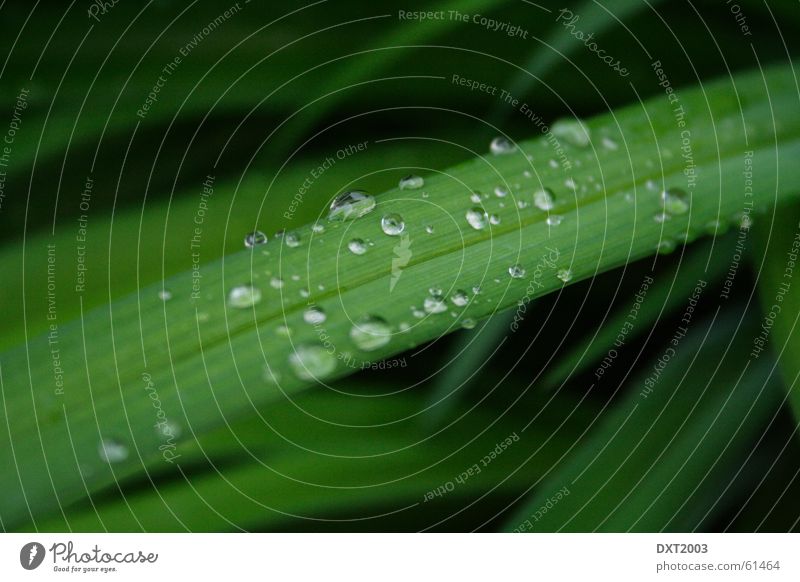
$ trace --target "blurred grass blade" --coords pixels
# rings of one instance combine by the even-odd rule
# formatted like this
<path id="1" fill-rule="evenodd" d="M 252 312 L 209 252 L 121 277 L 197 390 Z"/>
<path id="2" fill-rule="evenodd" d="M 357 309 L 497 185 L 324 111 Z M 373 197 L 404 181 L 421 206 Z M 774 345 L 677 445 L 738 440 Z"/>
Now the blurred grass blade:
<path id="1" fill-rule="evenodd" d="M 665 96 L 587 121 L 592 147 L 560 145 L 570 168 L 554 167 L 546 161 L 557 155 L 548 139 L 525 142 L 506 155 L 479 157 L 426 180 L 425 188 L 416 197 L 396 187 L 378 198 L 374 212 L 351 222 L 324 222 L 324 232 L 309 225 L 287 236 L 242 252 L 164 281 L 171 300 L 159 298 L 160 284 L 92 312 L 73 323 L 56 322 L 48 335 L 32 338 L 25 346 L 0 354 L 0 395 L 7 426 L 0 437 L 0 463 L 15 468 L 0 475 L 0 517 L 7 528 L 59 511 L 61 506 L 164 461 L 164 435 L 157 429 L 158 413 L 184 428 L 182 435 L 201 434 L 273 401 L 315 385 L 314 379 L 332 380 L 458 329 L 465 318 L 482 319 L 525 298 L 534 298 L 635 259 L 672 249 L 678 241 L 706 232 L 709 221 L 727 221 L 742 210 L 740 195 L 744 142 L 752 152 L 752 180 L 770 200 L 757 200 L 756 208 L 795 197 L 800 176 L 800 117 L 788 115 L 774 126 L 773 111 L 796 111 L 798 98 L 791 69 L 782 68 L 735 77 L 739 101 L 730 99 L 732 80 L 722 80 L 680 93 L 687 126 L 679 128 Z M 662 196 L 644 185 L 661 178 L 669 188 L 687 188 L 686 163 L 680 153 L 686 131 L 691 131 L 694 185 L 690 209 L 661 222 L 653 218 L 663 214 Z M 353 326 L 364 317 L 382 318 L 392 331 L 387 344 L 357 342 Z M 476 285 L 483 291 L 465 306 L 440 309 L 457 290 L 470 290 Z M 493 192 L 500 184 L 512 191 L 506 197 L 484 196 L 477 211 L 473 192 Z M 364 255 L 350 253 L 347 243 L 355 238 L 373 242 Z M 403 236 L 387 236 L 381 222 L 392 222 L 395 234 L 400 220 Z M 544 203 L 541 188 L 551 189 L 552 205 Z M 160 409 L 155 411 L 151 393 L 157 396 Z M 408 260 L 397 263 L 398 248 Z M 180 441 L 170 453 L 180 455 Z M 578 186 L 567 188 L 566 177 Z"/>
<path id="2" fill-rule="evenodd" d="M 800 292 L 797 288 L 794 276 L 800 251 L 800 204 L 794 203 L 781 207 L 771 216 L 754 224 L 754 268 L 758 273 L 758 294 L 763 310 L 763 316 L 758 333 L 754 335 L 751 351 L 755 357 L 762 357 L 765 353 L 777 358 L 786 385 L 789 389 L 788 397 L 796 419 L 800 425 L 800 392 L 796 380 L 800 371 Z"/>
<path id="3" fill-rule="evenodd" d="M 536 493 L 507 523 L 508 530 L 585 532 L 589 531 L 691 531 L 705 527 L 715 514 L 725 509 L 715 503 L 760 435 L 765 423 L 781 404 L 782 387 L 769 359 L 748 362 L 749 339 L 757 328 L 756 317 L 748 316 L 745 325 L 740 324 L 741 311 L 729 310 L 713 320 L 690 323 L 690 333 L 675 344 L 663 346 L 660 358 L 667 357 L 665 366 L 654 360 L 650 368 L 630 381 L 624 401 L 614 408 L 556 471 L 537 487 Z"/>

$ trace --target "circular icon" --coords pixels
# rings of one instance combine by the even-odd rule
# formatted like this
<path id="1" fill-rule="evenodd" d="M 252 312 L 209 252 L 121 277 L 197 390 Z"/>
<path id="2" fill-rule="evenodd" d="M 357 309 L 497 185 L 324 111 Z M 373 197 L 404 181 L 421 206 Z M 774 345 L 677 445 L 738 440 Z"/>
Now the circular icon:
<path id="1" fill-rule="evenodd" d="M 35 542 L 30 542 L 23 546 L 20 552 L 20 562 L 23 568 L 27 570 L 33 570 L 40 566 L 45 557 L 45 549 L 42 544 Z"/>

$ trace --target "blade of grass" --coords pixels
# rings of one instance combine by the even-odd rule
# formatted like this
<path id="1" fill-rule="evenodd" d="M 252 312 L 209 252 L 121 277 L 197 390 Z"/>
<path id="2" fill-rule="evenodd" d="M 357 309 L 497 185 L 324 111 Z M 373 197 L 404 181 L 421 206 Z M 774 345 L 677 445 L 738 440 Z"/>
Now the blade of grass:
<path id="1" fill-rule="evenodd" d="M 557 268 L 570 268 L 573 282 L 647 255 L 686 234 L 704 232 L 709 221 L 728 218 L 741 210 L 740 183 L 745 137 L 741 119 L 747 124 L 753 156 L 753 180 L 780 201 L 795 196 L 800 167 L 792 162 L 800 153 L 800 117 L 781 115 L 781 125 L 772 125 L 772 114 L 794 110 L 798 101 L 789 68 L 740 75 L 735 81 L 743 111 L 729 97 L 730 79 L 681 93 L 688 126 L 676 128 L 669 102 L 663 97 L 587 122 L 597 148 L 564 148 L 578 165 L 570 175 L 579 184 L 600 183 L 601 191 L 563 188 L 562 170 L 529 161 L 549 159 L 553 154 L 546 139 L 523 143 L 513 155 L 481 157 L 426 180 L 428 198 L 395 189 L 380 197 L 375 212 L 351 223 L 325 223 L 325 233 L 314 232 L 310 225 L 297 230 L 302 245 L 291 249 L 280 239 L 204 267 L 195 299 L 197 280 L 190 271 L 167 280 L 173 300 L 160 301 L 155 286 L 87 315 L 0 357 L 0 394 L 7 426 L 0 439 L 0 462 L 15 469 L 0 476 L 0 516 L 7 527 L 59 510 L 62 505 L 162 461 L 162 436 L 154 430 L 155 415 L 148 389 L 152 383 L 166 416 L 201 433 L 220 425 L 223 418 L 238 418 L 282 394 L 292 394 L 314 384 L 296 363 L 298 348 L 311 365 L 310 349 L 324 362 L 311 366 L 328 381 L 354 372 L 349 362 L 374 362 L 441 336 L 459 327 L 461 318 L 481 319 L 526 297 L 536 297 L 564 286 L 556 271 L 540 262 L 547 256 Z M 691 197 L 691 211 L 659 224 L 653 217 L 661 212 L 661 197 L 643 187 L 646 181 L 663 177 L 665 185 L 685 185 L 680 132 L 691 129 L 697 190 L 704 195 Z M 434 285 L 446 294 L 482 284 L 483 292 L 455 315 L 434 312 L 416 320 L 412 307 L 420 307 Z M 386 319 L 394 333 L 388 344 L 369 352 L 360 351 L 349 335 L 354 321 L 368 314 Z M 502 223 L 478 231 L 469 227 L 464 217 L 474 190 L 486 192 L 503 183 L 511 185 L 513 196 L 484 200 L 487 212 L 499 214 Z M 397 279 L 396 249 L 401 239 L 381 233 L 381 216 L 393 213 L 402 215 L 413 255 Z M 250 309 L 226 309 L 226 298 L 234 287 L 245 283 L 257 286 L 264 298 Z M 550 213 L 564 216 L 558 227 L 547 227 L 547 213 L 531 204 L 532 192 L 543 186 L 552 187 L 557 201 Z M 111 438 L 126 447 L 130 454 L 109 465 L 98 453 L 98 444 Z M 376 243 L 361 257 L 348 252 L 346 242 L 356 237 Z M 327 312 L 327 320 L 316 326 L 305 322 L 310 304 Z M 523 278 L 509 277 L 509 269 L 517 263 L 526 269 Z M 279 388 L 263 379 L 266 363 Z M 283 286 L 272 287 L 271 277 L 283 278 Z M 528 204 L 500 207 L 514 199 Z M 532 168 L 537 178 L 524 176 Z"/>

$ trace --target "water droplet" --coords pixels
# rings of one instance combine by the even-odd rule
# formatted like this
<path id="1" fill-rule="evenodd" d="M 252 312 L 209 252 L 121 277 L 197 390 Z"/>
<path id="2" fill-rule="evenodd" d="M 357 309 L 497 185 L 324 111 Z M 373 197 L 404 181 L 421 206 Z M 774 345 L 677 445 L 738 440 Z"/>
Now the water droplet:
<path id="1" fill-rule="evenodd" d="M 676 245 L 675 241 L 669 239 L 661 240 L 657 246 L 657 252 L 660 254 L 668 254 L 672 253 L 675 249 Z"/>
<path id="2" fill-rule="evenodd" d="M 266 383 L 276 385 L 280 384 L 281 378 L 280 373 L 272 367 L 268 365 L 265 365 L 263 371 L 263 378 Z"/>
<path id="3" fill-rule="evenodd" d="M 425 298 L 423 306 L 426 313 L 433 314 L 441 313 L 447 311 L 447 306 L 444 297 L 440 294 L 432 294 Z"/>
<path id="4" fill-rule="evenodd" d="M 384 233 L 391 236 L 398 236 L 405 230 L 405 224 L 402 218 L 399 214 L 393 213 L 384 216 L 381 220 L 381 227 Z"/>
<path id="5" fill-rule="evenodd" d="M 115 439 L 102 439 L 98 446 L 98 452 L 101 459 L 108 464 L 123 462 L 129 457 L 129 449 L 121 442 Z"/>
<path id="6" fill-rule="evenodd" d="M 173 296 L 171 292 L 169 290 L 163 289 L 158 292 L 158 296 L 160 300 L 166 302 L 171 300 Z"/>
<path id="7" fill-rule="evenodd" d="M 564 183 L 567 188 L 574 190 L 576 190 L 577 186 L 577 185 L 574 179 L 570 177 L 570 178 L 565 179 Z"/>
<path id="8" fill-rule="evenodd" d="M 244 243 L 245 247 L 250 248 L 261 245 L 266 244 L 268 240 L 268 238 L 266 234 L 260 231 L 255 231 L 246 235 L 244 239 Z"/>
<path id="9" fill-rule="evenodd" d="M 543 188 L 534 192 L 533 197 L 534 205 L 539 209 L 547 211 L 552 209 L 555 204 L 555 198 L 553 192 L 547 188 Z"/>
<path id="10" fill-rule="evenodd" d="M 556 121 L 551 127 L 551 133 L 558 138 L 562 139 L 571 145 L 582 148 L 587 147 L 590 143 L 590 130 L 583 122 L 577 119 L 562 119 Z"/>
<path id="11" fill-rule="evenodd" d="M 262 298 L 261 290 L 251 285 L 242 285 L 232 288 L 228 295 L 228 306 L 232 308 L 243 309 L 251 307 L 259 303 Z"/>
<path id="12" fill-rule="evenodd" d="M 615 151 L 618 150 L 618 144 L 612 139 L 608 137 L 603 137 L 601 141 L 602 145 L 607 149 L 611 151 Z"/>
<path id="13" fill-rule="evenodd" d="M 292 332 L 291 328 L 285 325 L 279 325 L 276 329 L 276 333 L 281 336 L 283 337 L 287 337 L 291 336 Z"/>
<path id="14" fill-rule="evenodd" d="M 524 209 L 528 208 L 529 205 L 528 202 L 527 202 L 523 200 L 518 200 L 517 203 L 517 207 L 520 209 Z"/>
<path id="15" fill-rule="evenodd" d="M 470 201 L 476 204 L 480 204 L 482 199 L 480 193 L 476 191 L 470 195 Z"/>
<path id="16" fill-rule="evenodd" d="M 299 276 L 300 275 L 294 274 L 290 276 L 291 280 L 296 282 L 299 281 L 300 281 L 301 277 Z"/>
<path id="17" fill-rule="evenodd" d="M 563 220 L 563 216 L 559 215 L 551 215 L 547 217 L 546 222 L 549 226 L 557 226 L 561 224 Z"/>
<path id="18" fill-rule="evenodd" d="M 457 290 L 451 297 L 452 303 L 457 306 L 462 307 L 467 305 L 469 301 L 469 297 L 465 291 L 461 290 Z"/>
<path id="19" fill-rule="evenodd" d="M 496 197 L 502 198 L 506 197 L 509 193 L 508 189 L 502 186 L 498 186 L 494 188 L 494 193 Z"/>
<path id="20" fill-rule="evenodd" d="M 527 271 L 523 267 L 518 264 L 509 267 L 508 272 L 511 277 L 515 279 L 519 279 L 524 277 Z"/>
<path id="21" fill-rule="evenodd" d="M 434 227 L 430 225 L 429 225 L 425 227 L 425 232 L 428 234 L 433 234 L 434 232 Z"/>
<path id="22" fill-rule="evenodd" d="M 326 321 L 327 317 L 323 309 L 317 306 L 311 306 L 306 309 L 303 315 L 304 321 L 312 325 L 318 325 L 323 323 Z"/>
<path id="23" fill-rule="evenodd" d="M 299 345 L 289 357 L 289 364 L 296 376 L 302 380 L 310 380 L 321 379 L 331 374 L 336 368 L 336 357 L 322 346 L 318 345 L 307 345 Z"/>
<path id="24" fill-rule="evenodd" d="M 487 227 L 488 221 L 488 217 L 485 211 L 480 208 L 476 207 L 467 211 L 466 216 L 466 220 L 471 227 L 477 230 L 481 230 Z"/>
<path id="25" fill-rule="evenodd" d="M 565 283 L 567 283 L 571 281 L 573 277 L 572 271 L 570 269 L 562 268 L 557 271 L 556 275 L 558 279 Z"/>
<path id="26" fill-rule="evenodd" d="M 344 221 L 358 218 L 369 213 L 375 208 L 376 204 L 374 197 L 364 191 L 356 190 L 352 190 L 341 194 L 336 197 L 331 204 L 329 213 L 327 217 L 329 221 Z"/>
<path id="27" fill-rule="evenodd" d="M 505 137 L 500 136 L 493 139 L 490 144 L 490 150 L 492 154 L 496 155 L 500 155 L 512 153 L 516 150 L 516 146 L 515 146 Z"/>
<path id="28" fill-rule="evenodd" d="M 751 217 L 749 213 L 742 213 L 738 218 L 738 222 L 740 229 L 744 230 L 748 230 L 752 227 L 753 223 L 753 219 Z"/>
<path id="29" fill-rule="evenodd" d="M 663 211 L 657 211 L 653 216 L 653 220 L 657 223 L 661 224 L 671 219 L 670 215 Z"/>
<path id="30" fill-rule="evenodd" d="M 353 254 L 357 255 L 361 255 L 365 254 L 367 250 L 367 246 L 362 239 L 357 238 L 351 240 L 348 244 L 348 248 Z"/>
<path id="31" fill-rule="evenodd" d="M 473 318 L 464 318 L 461 322 L 461 327 L 468 330 L 473 329 L 476 327 L 477 323 Z"/>
<path id="32" fill-rule="evenodd" d="M 496 214 L 493 214 L 489 215 L 489 221 L 491 225 L 499 225 L 501 221 L 501 218 Z"/>
<path id="33" fill-rule="evenodd" d="M 425 317 L 425 311 L 416 307 L 412 306 L 411 310 L 414 317 L 418 319 Z"/>
<path id="34" fill-rule="evenodd" d="M 179 439 L 183 431 L 181 427 L 177 422 L 167 421 L 162 423 L 158 423 L 155 425 L 156 433 L 166 438 Z"/>
<path id="35" fill-rule="evenodd" d="M 399 180 L 399 188 L 402 190 L 412 190 L 422 188 L 424 185 L 424 179 L 417 175 L 409 175 Z"/>
<path id="36" fill-rule="evenodd" d="M 714 219 L 705 224 L 704 230 L 707 234 L 714 235 L 719 235 L 723 234 L 727 231 L 729 227 L 729 223 Z"/>
<path id="37" fill-rule="evenodd" d="M 388 344 L 391 338 L 391 329 L 388 323 L 382 318 L 375 316 L 365 316 L 355 322 L 350 331 L 350 337 L 354 343 L 360 350 L 367 351 L 374 351 Z"/>
<path id="38" fill-rule="evenodd" d="M 300 246 L 301 242 L 301 238 L 299 234 L 295 232 L 291 232 L 284 235 L 284 241 L 288 247 L 293 248 Z"/>
<path id="39" fill-rule="evenodd" d="M 690 205 L 689 195 L 683 190 L 676 188 L 671 188 L 662 192 L 661 196 L 665 213 L 672 215 L 681 215 L 688 212 Z"/>
<path id="40" fill-rule="evenodd" d="M 284 283 L 283 279 L 276 277 L 272 277 L 270 280 L 270 286 L 275 289 L 279 289 L 283 287 Z"/>
<path id="41" fill-rule="evenodd" d="M 306 288 L 302 288 L 299 290 L 299 294 L 301 298 L 308 298 L 310 295 L 310 293 L 308 289 Z"/>
<path id="42" fill-rule="evenodd" d="M 325 229 L 324 225 L 320 223 L 315 223 L 312 227 L 312 231 L 317 234 L 324 233 Z"/>
<path id="43" fill-rule="evenodd" d="M 480 294 L 482 290 L 480 286 L 473 286 L 472 289 L 472 291 L 474 295 L 478 295 Z"/>

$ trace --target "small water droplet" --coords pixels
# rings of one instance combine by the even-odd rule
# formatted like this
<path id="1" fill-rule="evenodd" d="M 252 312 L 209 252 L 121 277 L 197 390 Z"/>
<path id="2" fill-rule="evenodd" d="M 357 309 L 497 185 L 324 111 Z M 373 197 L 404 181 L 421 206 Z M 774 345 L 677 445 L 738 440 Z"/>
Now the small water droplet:
<path id="1" fill-rule="evenodd" d="M 413 316 L 418 319 L 425 317 L 425 311 L 417 307 L 412 306 L 411 311 Z"/>
<path id="2" fill-rule="evenodd" d="M 365 316 L 355 322 L 350 331 L 350 337 L 354 343 L 360 350 L 367 351 L 374 351 L 388 344 L 391 338 L 391 329 L 388 323 L 382 318 L 375 316 Z"/>
<path id="3" fill-rule="evenodd" d="M 404 176 L 399 182 L 399 188 L 402 190 L 412 190 L 422 188 L 424 185 L 424 179 L 417 175 L 412 175 Z"/>
<path id="4" fill-rule="evenodd" d="M 752 227 L 753 223 L 753 219 L 751 217 L 749 213 L 742 213 L 738 218 L 738 222 L 740 229 L 744 230 L 748 230 Z"/>
<path id="5" fill-rule="evenodd" d="M 612 139 L 608 137 L 603 137 L 601 141 L 602 145 L 607 149 L 611 151 L 615 151 L 618 150 L 618 144 Z"/>
<path id="6" fill-rule="evenodd" d="M 163 289 L 158 292 L 158 296 L 160 300 L 166 302 L 171 300 L 173 296 L 171 292 L 169 290 Z"/>
<path id="7" fill-rule="evenodd" d="M 384 233 L 390 236 L 398 236 L 405 230 L 405 224 L 402 218 L 399 214 L 393 213 L 384 216 L 381 220 L 381 227 Z"/>
<path id="8" fill-rule="evenodd" d="M 245 236 L 244 243 L 245 247 L 250 248 L 261 245 L 266 244 L 268 240 L 268 238 L 266 234 L 260 231 L 253 231 Z"/>
<path id="9" fill-rule="evenodd" d="M 582 148 L 587 147 L 590 143 L 590 130 L 583 122 L 577 119 L 561 119 L 552 124 L 551 131 L 556 137 L 562 139 L 571 145 Z"/>
<path id="10" fill-rule="evenodd" d="M 312 231 L 317 234 L 324 233 L 325 229 L 324 225 L 320 223 L 315 223 L 312 227 Z"/>
<path id="11" fill-rule="evenodd" d="M 512 153 L 516 150 L 516 146 L 509 140 L 504 137 L 500 136 L 493 139 L 490 144 L 490 150 L 492 154 L 496 155 L 500 155 Z"/>
<path id="12" fill-rule="evenodd" d="M 488 223 L 488 217 L 485 211 L 481 208 L 475 207 L 467 211 L 466 216 L 466 220 L 471 227 L 477 230 L 481 230 L 485 229 Z"/>
<path id="13" fill-rule="evenodd" d="M 469 297 L 465 291 L 461 290 L 457 290 L 451 297 L 452 303 L 457 306 L 462 307 L 467 305 L 469 301 Z"/>
<path id="14" fill-rule="evenodd" d="M 231 289 L 228 295 L 228 306 L 237 309 L 244 309 L 252 307 L 260 302 L 262 298 L 261 290 L 251 285 L 240 285 Z"/>
<path id="15" fill-rule="evenodd" d="M 363 216 L 369 213 L 375 208 L 376 204 L 375 198 L 366 192 L 358 190 L 353 190 L 341 194 L 336 197 L 331 204 L 328 216 L 328 221 L 343 221 L 355 219 Z"/>
<path id="16" fill-rule="evenodd" d="M 432 294 L 425 298 L 423 306 L 426 313 L 433 314 L 441 313 L 447 311 L 447 306 L 444 297 L 440 294 Z"/>
<path id="17" fill-rule="evenodd" d="M 501 222 L 501 218 L 496 214 L 493 214 L 489 215 L 489 221 L 491 225 L 499 225 Z"/>
<path id="18" fill-rule="evenodd" d="M 272 277 L 270 280 L 270 286 L 275 289 L 279 289 L 283 287 L 284 285 L 284 280 L 278 277 Z"/>
<path id="19" fill-rule="evenodd" d="M 480 204 L 482 199 L 481 195 L 479 192 L 475 191 L 470 196 L 471 203 L 472 202 L 476 204 Z"/>
<path id="20" fill-rule="evenodd" d="M 306 288 L 302 288 L 299 290 L 299 294 L 301 298 L 308 298 L 310 295 L 310 293 L 308 289 Z"/>
<path id="21" fill-rule="evenodd" d="M 565 179 L 564 183 L 567 188 L 569 189 L 576 190 L 577 186 L 577 185 L 574 179 L 570 177 L 570 178 Z"/>
<path id="22" fill-rule="evenodd" d="M 296 248 L 300 246 L 301 242 L 301 238 L 299 234 L 295 232 L 291 232 L 284 235 L 284 241 L 287 246 L 291 248 Z"/>
<path id="23" fill-rule="evenodd" d="M 563 220 L 563 216 L 559 215 L 551 215 L 547 217 L 546 222 L 549 226 L 557 226 L 561 224 Z"/>
<path id="24" fill-rule="evenodd" d="M 472 291 L 474 295 L 478 295 L 480 294 L 482 290 L 480 286 L 473 286 L 472 289 Z"/>
<path id="25" fill-rule="evenodd" d="M 271 366 L 265 364 L 263 371 L 263 378 L 266 383 L 275 385 L 279 385 L 281 380 L 280 373 Z"/>
<path id="26" fill-rule="evenodd" d="M 676 188 L 670 188 L 663 191 L 661 195 L 663 206 L 665 213 L 672 215 L 681 215 L 686 213 L 689 211 L 690 203 L 689 195 L 683 190 Z"/>
<path id="27" fill-rule="evenodd" d="M 276 329 L 276 333 L 281 336 L 283 337 L 287 337 L 291 336 L 292 332 L 291 328 L 285 325 L 279 325 Z"/>
<path id="28" fill-rule="evenodd" d="M 367 246 L 362 239 L 356 238 L 351 240 L 348 244 L 348 248 L 350 252 L 356 255 L 364 255 L 367 251 Z"/>
<path id="29" fill-rule="evenodd" d="M 508 189 L 507 189 L 503 186 L 498 186 L 494 188 L 494 193 L 496 197 L 502 198 L 506 197 L 509 193 Z"/>
<path id="30" fill-rule="evenodd" d="M 555 204 L 555 198 L 553 192 L 547 188 L 543 188 L 534 192 L 533 197 L 534 205 L 539 209 L 547 211 L 552 209 Z"/>
<path id="31" fill-rule="evenodd" d="M 433 234 L 434 232 L 434 227 L 430 225 L 427 225 L 425 228 L 425 232 L 428 234 Z"/>
<path id="32" fill-rule="evenodd" d="M 289 357 L 289 364 L 296 376 L 302 380 L 310 380 L 321 379 L 331 374 L 336 369 L 336 356 L 322 346 L 305 344 L 306 345 L 299 345 Z"/>
<path id="33" fill-rule="evenodd" d="M 471 318 L 464 318 L 461 322 L 461 327 L 468 330 L 473 329 L 476 327 L 477 323 L 475 319 Z"/>
<path id="34" fill-rule="evenodd" d="M 562 268 L 557 271 L 556 275 L 558 279 L 565 283 L 567 283 L 571 281 L 573 277 L 572 271 L 566 268 Z"/>
<path id="35" fill-rule="evenodd" d="M 118 440 L 108 438 L 106 439 L 102 439 L 98 445 L 98 452 L 102 461 L 111 464 L 125 461 L 129 455 L 129 451 L 128 447 Z"/>
<path id="36" fill-rule="evenodd" d="M 317 306 L 311 306 L 306 309 L 303 315 L 304 321 L 312 325 L 317 325 L 321 324 L 325 322 L 327 318 L 326 314 L 323 309 Z"/>
<path id="37" fill-rule="evenodd" d="M 657 252 L 660 254 L 668 254 L 672 253 L 675 249 L 676 245 L 675 241 L 669 239 L 661 240 L 657 246 Z"/>
<path id="38" fill-rule="evenodd" d="M 527 271 L 523 267 L 518 264 L 509 267 L 508 272 L 511 277 L 515 279 L 519 279 L 524 277 Z"/>

